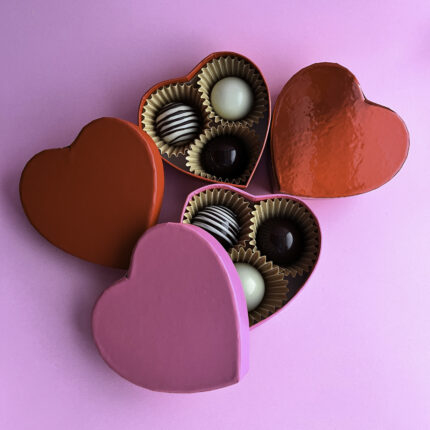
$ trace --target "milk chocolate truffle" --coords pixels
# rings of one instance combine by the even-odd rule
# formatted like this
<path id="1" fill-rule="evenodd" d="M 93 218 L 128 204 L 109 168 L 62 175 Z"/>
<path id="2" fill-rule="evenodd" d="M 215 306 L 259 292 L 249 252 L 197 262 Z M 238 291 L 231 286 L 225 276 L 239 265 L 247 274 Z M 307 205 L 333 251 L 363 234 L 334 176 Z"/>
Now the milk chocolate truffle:
<path id="1" fill-rule="evenodd" d="M 182 103 L 172 102 L 164 106 L 158 113 L 155 122 L 157 132 L 159 137 L 166 143 L 173 146 L 182 146 L 190 143 L 198 136 L 200 125 L 199 117 L 196 112 L 192 107 Z"/>
<path id="2" fill-rule="evenodd" d="M 298 225 L 292 220 L 285 218 L 270 218 L 262 223 L 257 230 L 256 241 L 257 248 L 270 260 L 276 264 L 282 266 L 288 266 L 296 262 L 300 257 L 303 250 L 303 233 Z"/>
<path id="3" fill-rule="evenodd" d="M 237 243 L 240 229 L 236 214 L 228 208 L 222 205 L 212 205 L 204 208 L 195 215 L 191 221 L 192 224 L 204 229 L 214 237 L 222 244 L 224 248 L 229 249 Z"/>
<path id="4" fill-rule="evenodd" d="M 253 101 L 253 93 L 251 88 L 245 80 L 237 77 L 226 77 L 215 84 L 211 92 L 211 103 L 216 113 L 224 119 L 233 121 L 242 119 L 248 114 L 252 107 Z"/>
<path id="5" fill-rule="evenodd" d="M 261 302 L 264 296 L 265 290 L 265 285 L 263 277 L 259 271 L 256 268 L 249 264 L 243 263 L 235 263 L 235 267 L 239 275 L 240 280 L 244 291 L 247 307 L 248 312 L 249 312 L 257 308 Z"/>
<path id="6" fill-rule="evenodd" d="M 203 148 L 200 156 L 200 160 L 203 168 L 209 174 L 222 178 L 229 178 L 231 179 L 239 177 L 243 173 L 249 162 L 248 152 L 244 140 L 234 135 L 222 135 L 215 137 L 207 143 Z"/>

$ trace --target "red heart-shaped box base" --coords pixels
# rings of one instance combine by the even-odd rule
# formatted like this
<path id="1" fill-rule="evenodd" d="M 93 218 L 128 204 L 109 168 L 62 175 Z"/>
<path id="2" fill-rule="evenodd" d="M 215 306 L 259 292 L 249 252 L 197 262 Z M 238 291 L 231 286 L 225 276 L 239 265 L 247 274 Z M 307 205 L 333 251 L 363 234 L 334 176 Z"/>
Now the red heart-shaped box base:
<path id="1" fill-rule="evenodd" d="M 148 134 L 154 138 L 160 148 L 163 146 L 163 142 L 157 137 L 157 133 L 152 133 L 143 120 L 146 114 L 147 107 L 147 103 L 153 99 L 155 94 L 164 88 L 169 87 L 173 88 L 178 87 L 185 86 L 190 88 L 195 87 L 195 92 L 199 89 L 197 82 L 199 78 L 199 74 L 214 61 L 225 58 L 234 59 L 240 62 L 245 62 L 248 71 L 244 74 L 249 78 L 252 74 L 249 67 L 259 76 L 259 80 L 261 87 L 260 94 L 254 94 L 255 102 L 259 109 L 263 109 L 262 103 L 260 99 L 261 93 L 264 93 L 266 98 L 264 114 L 262 118 L 256 123 L 252 125 L 248 124 L 246 120 L 242 122 L 243 127 L 251 130 L 255 132 L 258 145 L 258 155 L 255 159 L 250 168 L 250 172 L 245 182 L 235 183 L 238 188 L 246 188 L 249 184 L 254 174 L 264 149 L 269 132 L 271 113 L 270 93 L 266 82 L 261 71 L 258 68 L 249 58 L 237 53 L 224 51 L 210 54 L 198 64 L 186 76 L 171 79 L 161 82 L 155 85 L 144 94 L 141 100 L 138 113 L 138 122 Z M 194 173 L 192 173 L 186 159 L 187 150 L 185 155 L 181 153 L 175 156 L 169 156 L 160 149 L 163 160 L 175 168 L 182 172 L 205 181 L 219 183 L 227 182 L 227 179 L 217 178 L 211 178 Z M 227 70 L 222 73 L 218 70 L 212 71 L 211 74 L 219 79 L 225 76 L 237 76 L 238 72 L 236 63 L 232 63 L 227 65 Z M 220 124 L 217 119 L 205 121 L 206 125 L 200 130 L 200 134 Z M 200 95 L 203 110 L 207 109 L 207 105 L 210 105 L 210 101 L 206 101 Z M 177 94 L 177 98 L 166 101 L 185 102 Z M 242 123 L 239 121 L 230 121 L 230 124 L 237 124 Z M 180 89 L 175 92 L 180 94 Z M 200 113 L 205 118 L 205 113 Z M 165 96 L 164 95 L 163 100 L 166 103 Z"/>

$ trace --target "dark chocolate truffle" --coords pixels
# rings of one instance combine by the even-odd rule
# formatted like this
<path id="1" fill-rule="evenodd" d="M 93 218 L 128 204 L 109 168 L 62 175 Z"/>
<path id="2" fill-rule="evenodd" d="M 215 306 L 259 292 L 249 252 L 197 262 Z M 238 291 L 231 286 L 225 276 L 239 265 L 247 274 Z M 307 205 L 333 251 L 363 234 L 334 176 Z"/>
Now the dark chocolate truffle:
<path id="1" fill-rule="evenodd" d="M 260 225 L 257 231 L 256 242 L 257 247 L 268 259 L 281 266 L 288 266 L 296 262 L 302 254 L 304 237 L 303 233 L 299 226 L 293 221 L 287 218 L 269 218 Z"/>
<path id="2" fill-rule="evenodd" d="M 199 118 L 194 108 L 185 104 L 176 102 L 171 102 L 164 106 L 157 114 L 155 122 L 158 136 L 166 143 L 173 146 L 180 146 L 191 143 L 198 135 L 200 124 Z"/>
<path id="3" fill-rule="evenodd" d="M 210 174 L 222 178 L 229 178 L 231 179 L 239 177 L 245 170 L 249 162 L 249 158 L 245 142 L 239 137 L 231 135 L 223 135 L 215 137 L 204 145 L 201 154 L 201 163 L 204 170 Z"/>
<path id="4" fill-rule="evenodd" d="M 237 217 L 235 213 L 227 207 L 220 205 L 212 205 L 204 208 L 195 215 L 191 221 L 192 224 L 204 229 L 214 237 L 222 244 L 224 248 L 229 249 L 237 243 L 240 229 Z"/>

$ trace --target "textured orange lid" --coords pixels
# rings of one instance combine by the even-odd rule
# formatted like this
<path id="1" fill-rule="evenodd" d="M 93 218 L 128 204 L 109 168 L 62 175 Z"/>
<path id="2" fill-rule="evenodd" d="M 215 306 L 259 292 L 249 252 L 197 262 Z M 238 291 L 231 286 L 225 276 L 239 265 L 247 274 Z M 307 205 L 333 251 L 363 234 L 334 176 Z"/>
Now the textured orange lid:
<path id="1" fill-rule="evenodd" d="M 336 197 L 356 195 L 379 187 L 388 181 L 399 171 L 407 156 L 409 145 L 409 137 L 405 124 L 397 114 L 388 108 L 374 103 L 365 98 L 356 78 L 349 70 L 335 63 L 317 63 L 302 69 L 289 80 L 281 92 L 275 105 L 271 131 L 271 150 L 276 179 L 280 192 L 305 197 Z"/>

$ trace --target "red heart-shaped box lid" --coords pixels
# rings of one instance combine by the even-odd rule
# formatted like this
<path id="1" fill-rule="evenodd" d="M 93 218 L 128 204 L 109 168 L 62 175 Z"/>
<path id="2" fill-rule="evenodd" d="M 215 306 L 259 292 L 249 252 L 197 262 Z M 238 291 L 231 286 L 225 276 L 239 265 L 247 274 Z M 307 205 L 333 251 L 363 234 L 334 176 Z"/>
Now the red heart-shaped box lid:
<path id="1" fill-rule="evenodd" d="M 20 196 L 25 213 L 32 224 L 50 242 L 67 252 L 91 262 L 127 269 L 132 251 L 137 241 L 144 231 L 156 223 L 160 212 L 164 189 L 164 172 L 160 155 L 152 140 L 134 124 L 115 118 L 99 118 L 85 126 L 71 146 L 42 151 L 33 157 L 23 169 L 20 184 Z"/>
<path id="2" fill-rule="evenodd" d="M 271 129 L 271 153 L 278 189 L 284 193 L 306 197 L 334 197 L 349 196 L 364 193 L 379 187 L 388 181 L 399 171 L 407 156 L 409 145 L 409 136 L 405 124 L 397 114 L 388 108 L 369 101 L 365 98 L 356 78 L 349 70 L 335 63 L 317 63 L 303 69 L 294 75 L 286 84 L 280 94 L 275 105 Z"/>
<path id="3" fill-rule="evenodd" d="M 134 251 L 128 275 L 107 289 L 98 300 L 93 311 L 92 325 L 95 342 L 102 356 L 111 368 L 128 380 L 140 386 L 157 391 L 176 392 L 191 392 L 211 390 L 238 382 L 249 369 L 249 326 L 245 299 L 238 274 L 229 256 L 216 239 L 198 227 L 174 223 L 158 224 L 148 230 L 139 241 Z"/>

